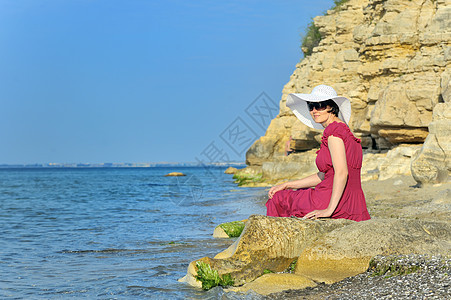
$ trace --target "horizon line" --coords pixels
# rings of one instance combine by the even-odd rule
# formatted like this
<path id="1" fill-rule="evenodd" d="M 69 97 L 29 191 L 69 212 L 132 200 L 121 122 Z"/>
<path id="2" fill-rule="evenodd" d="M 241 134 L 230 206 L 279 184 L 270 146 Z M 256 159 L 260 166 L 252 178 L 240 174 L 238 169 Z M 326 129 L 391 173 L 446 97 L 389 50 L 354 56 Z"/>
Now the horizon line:
<path id="1" fill-rule="evenodd" d="M 0 163 L 0 168 L 15 167 L 45 167 L 49 168 L 80 167 L 131 167 L 145 167 L 166 166 L 164 165 L 172 166 L 176 165 L 183 166 L 193 166 L 214 165 L 218 166 L 235 165 L 245 165 L 244 161 L 215 162 L 195 162 L 191 161 L 185 162 L 174 162 L 162 161 L 160 162 L 127 162 L 111 163 L 107 162 L 97 163 Z"/>

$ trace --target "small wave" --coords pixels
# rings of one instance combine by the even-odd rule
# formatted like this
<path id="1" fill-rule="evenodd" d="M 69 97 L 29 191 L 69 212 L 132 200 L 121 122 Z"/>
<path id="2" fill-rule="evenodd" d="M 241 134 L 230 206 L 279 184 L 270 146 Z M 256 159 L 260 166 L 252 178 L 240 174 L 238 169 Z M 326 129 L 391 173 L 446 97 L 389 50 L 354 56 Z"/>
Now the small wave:
<path id="1" fill-rule="evenodd" d="M 140 253 L 144 253 L 149 252 L 149 250 L 139 249 L 121 249 L 107 248 L 109 249 L 97 250 L 63 250 L 56 253 L 60 253 L 67 254 L 65 253 L 74 254 L 93 253 L 116 253 L 127 252 Z"/>
<path id="2" fill-rule="evenodd" d="M 89 291 L 87 290 L 62 290 L 60 291 L 55 292 L 58 294 L 71 294 L 86 293 Z"/>
<path id="3" fill-rule="evenodd" d="M 173 290 L 164 288 L 160 288 L 149 286 L 141 286 L 136 285 L 132 286 L 127 286 L 128 289 L 143 289 L 156 291 L 163 292 L 173 292 Z"/>

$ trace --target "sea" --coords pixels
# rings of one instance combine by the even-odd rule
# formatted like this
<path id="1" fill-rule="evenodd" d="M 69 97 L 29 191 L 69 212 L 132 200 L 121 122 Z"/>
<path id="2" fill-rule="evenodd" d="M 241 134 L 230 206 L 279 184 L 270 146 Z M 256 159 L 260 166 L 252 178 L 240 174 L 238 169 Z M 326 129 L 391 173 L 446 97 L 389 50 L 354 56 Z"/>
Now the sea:
<path id="1" fill-rule="evenodd" d="M 265 199 L 266 189 L 237 187 L 230 175 L 224 173 L 225 167 L 154 167 L 152 168 L 0 168 L 0 299 L 227 299 L 221 287 L 206 291 L 192 287 L 177 280 L 185 275 L 190 262 L 205 256 L 213 257 L 233 243 L 234 239 L 216 239 L 211 236 L 217 225 L 226 222 L 245 219 L 254 214 L 265 214 Z M 168 172 L 183 172 L 185 177 L 164 177 Z"/>

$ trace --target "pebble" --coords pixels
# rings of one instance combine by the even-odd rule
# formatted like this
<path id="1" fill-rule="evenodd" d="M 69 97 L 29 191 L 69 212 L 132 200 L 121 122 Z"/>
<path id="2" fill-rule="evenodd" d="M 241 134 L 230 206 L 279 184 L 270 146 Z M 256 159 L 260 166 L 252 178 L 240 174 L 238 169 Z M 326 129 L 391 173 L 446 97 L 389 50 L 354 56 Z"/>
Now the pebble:
<path id="1" fill-rule="evenodd" d="M 347 278 L 342 281 L 328 285 L 321 283 L 316 287 L 299 290 L 292 290 L 271 294 L 262 299 L 332 299 L 336 300 L 341 299 L 451 299 L 451 257 L 420 255 L 411 255 L 397 255 L 383 256 L 379 255 L 374 258 L 376 264 L 394 264 L 407 267 L 418 266 L 419 268 L 416 272 L 405 275 L 390 276 L 390 271 L 384 275 L 376 275 L 373 269 L 359 275 Z"/>

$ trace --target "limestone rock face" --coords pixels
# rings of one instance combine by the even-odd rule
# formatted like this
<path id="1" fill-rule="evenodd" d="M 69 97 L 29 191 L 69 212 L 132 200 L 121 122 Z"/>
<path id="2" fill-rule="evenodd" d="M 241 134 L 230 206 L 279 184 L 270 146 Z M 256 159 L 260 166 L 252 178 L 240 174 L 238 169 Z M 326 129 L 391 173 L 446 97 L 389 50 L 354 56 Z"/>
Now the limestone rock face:
<path id="1" fill-rule="evenodd" d="M 289 93 L 309 93 L 315 85 L 324 84 L 333 86 L 338 93 L 351 99 L 353 113 L 350 124 L 351 129 L 361 139 L 363 148 L 389 149 L 399 144 L 408 143 L 422 144 L 428 135 L 428 129 L 433 117 L 433 110 L 440 102 L 448 102 L 451 96 L 450 78 L 451 48 L 451 0 L 426 1 L 420 0 L 350 0 L 337 9 L 328 11 L 326 15 L 316 17 L 314 21 L 322 36 L 319 45 L 313 49 L 313 53 L 298 63 L 289 81 L 283 89 L 278 116 L 271 122 L 265 135 L 253 144 L 246 155 L 246 164 L 262 166 L 267 162 L 276 162 L 278 158 L 283 155 L 285 143 L 291 135 L 301 150 L 318 147 L 317 138 L 320 132 L 309 128 L 298 121 L 286 105 L 286 98 Z M 266 170 L 276 168 L 267 166 Z"/>
<path id="2" fill-rule="evenodd" d="M 420 145 L 410 145 L 404 144 L 398 146 L 387 152 L 382 154 L 382 153 L 375 154 L 369 153 L 364 155 L 363 163 L 361 172 L 362 176 L 362 181 L 373 180 L 384 180 L 401 175 L 406 175 L 410 176 L 411 174 L 410 166 L 412 157 L 421 147 Z"/>
<path id="3" fill-rule="evenodd" d="M 248 172 L 254 174 L 262 174 L 260 185 L 271 185 L 290 180 L 294 180 L 302 178 L 318 172 L 315 162 L 317 149 L 294 153 L 288 156 L 276 156 L 270 161 L 263 162 L 261 166 L 253 166 L 240 170 L 237 174 Z M 361 171 L 361 177 L 362 181 L 375 180 L 384 180 L 401 175 L 411 176 L 411 161 L 415 154 L 421 149 L 421 145 L 417 144 L 401 144 L 384 153 L 365 153 L 363 157 L 363 163 Z"/>
<path id="4" fill-rule="evenodd" d="M 411 166 L 411 171 L 414 178 L 419 184 L 436 183 L 445 182 L 449 180 L 451 173 L 451 137 L 450 133 L 451 125 L 451 101 L 444 103 L 440 103 L 435 106 L 433 120 L 429 125 L 429 134 L 421 149 L 413 159 Z"/>
<path id="5" fill-rule="evenodd" d="M 272 161 L 264 162 L 262 166 L 262 180 L 275 183 L 279 181 L 295 178 L 302 178 L 315 173 L 318 172 L 317 168 L 315 164 L 316 152 L 317 148 L 313 150 L 300 153 L 295 153 L 288 156 L 282 156 L 274 157 Z"/>
<path id="6" fill-rule="evenodd" d="M 286 141 L 287 142 L 291 134 L 290 128 L 299 121 L 294 117 L 287 120 L 285 119 L 276 118 L 272 120 L 267 130 L 265 135 L 258 139 L 249 149 L 246 154 L 246 164 L 251 165 L 256 165 L 261 166 L 264 161 L 267 161 L 274 156 L 278 156 L 284 155 Z M 301 136 L 294 135 L 293 138 L 305 141 L 311 147 L 317 144 L 310 135 L 303 135 L 301 132 Z"/>
<path id="7" fill-rule="evenodd" d="M 367 268 L 371 258 L 379 254 L 385 255 L 394 254 L 409 254 L 413 253 L 428 254 L 439 254 L 446 255 L 451 249 L 451 225 L 447 222 L 440 222 L 400 219 L 373 219 L 368 221 L 361 222 L 337 229 L 326 234 L 320 239 L 303 251 L 297 262 L 295 273 L 309 278 L 315 281 L 330 283 L 364 272 Z"/>
<path id="8" fill-rule="evenodd" d="M 263 136 L 255 142 L 251 147 L 246 153 L 246 164 L 254 166 L 261 166 L 264 160 L 269 160 L 273 153 L 274 143 L 273 138 L 277 137 L 271 137 Z"/>

